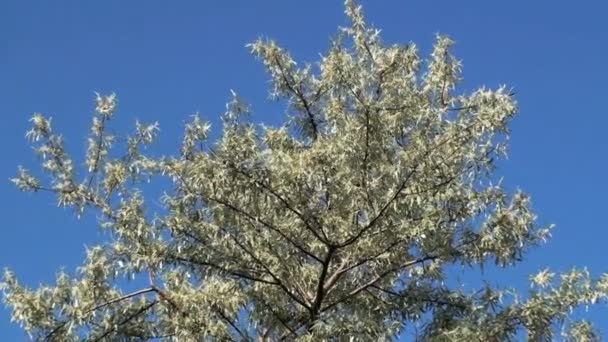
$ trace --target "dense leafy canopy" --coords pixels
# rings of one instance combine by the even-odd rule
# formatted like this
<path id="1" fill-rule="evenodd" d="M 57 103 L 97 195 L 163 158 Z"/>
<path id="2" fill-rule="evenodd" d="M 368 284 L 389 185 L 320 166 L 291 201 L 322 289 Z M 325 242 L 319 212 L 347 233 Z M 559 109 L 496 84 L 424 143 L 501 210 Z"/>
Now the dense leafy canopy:
<path id="1" fill-rule="evenodd" d="M 417 339 L 445 341 L 499 341 L 527 335 L 530 340 L 549 340 L 560 334 L 569 340 L 586 341 L 598 339 L 589 323 L 570 320 L 570 309 L 604 300 L 608 292 L 608 276 L 593 281 L 587 272 L 575 270 L 557 277 L 547 269 L 532 277 L 532 291 L 525 297 L 487 285 L 472 292 L 446 284 L 445 270 L 454 264 L 477 269 L 487 262 L 509 268 L 521 260 L 525 251 L 547 239 L 550 228 L 537 225 L 525 193 L 507 193 L 493 175 L 495 160 L 504 156 L 509 120 L 516 114 L 516 105 L 509 88 L 479 89 L 468 94 L 458 93 L 461 65 L 450 53 L 451 39 L 438 35 L 431 57 L 422 60 L 414 44 L 383 46 L 378 30 L 366 25 L 360 7 L 347 0 L 344 7 L 351 26 L 342 28 L 318 63 L 300 66 L 275 42 L 261 39 L 248 46 L 271 76 L 271 95 L 288 103 L 289 120 L 281 127 L 263 127 L 248 121 L 248 106 L 235 95 L 226 107 L 221 138 L 211 145 L 207 140 L 211 125 L 196 116 L 186 126 L 181 149 L 176 156 L 157 158 L 144 155 L 144 147 L 152 143 L 159 127 L 139 124 L 123 149 L 112 149 L 116 138 L 106 130 L 116 110 L 116 97 L 98 95 L 83 173 L 77 173 L 74 160 L 65 152 L 62 137 L 52 130 L 50 119 L 35 113 L 27 137 L 32 141 L 50 179 L 46 184 L 21 167 L 14 182 L 21 190 L 54 193 L 60 206 L 73 207 L 78 215 L 87 210 L 96 211 L 110 240 L 89 249 L 87 258 L 75 278 L 60 272 L 55 285 L 31 290 L 21 286 L 9 270 L 4 276 L 4 298 L 14 317 L 34 339 L 53 341 L 147 340 L 156 337 L 174 341 L 223 340 L 316 340 L 329 339 L 373 340 L 397 337 L 405 327 L 417 325 Z M 167 176 L 172 184 L 163 199 L 163 210 L 151 211 L 139 184 Z M 147 285 L 132 293 L 120 290 L 126 279 L 145 278 Z"/>

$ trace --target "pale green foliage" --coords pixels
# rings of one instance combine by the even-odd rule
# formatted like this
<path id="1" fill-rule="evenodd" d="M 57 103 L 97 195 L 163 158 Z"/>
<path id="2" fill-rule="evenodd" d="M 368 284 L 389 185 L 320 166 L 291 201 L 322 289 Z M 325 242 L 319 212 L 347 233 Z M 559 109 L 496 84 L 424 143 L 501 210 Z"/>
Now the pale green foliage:
<path id="1" fill-rule="evenodd" d="M 308 342 L 326 339 L 379 340 L 392 338 L 408 326 L 419 325 L 417 338 L 436 341 L 500 341 L 526 335 L 532 340 L 550 340 L 559 334 L 573 341 L 598 340 L 589 323 L 571 321 L 567 315 L 573 308 L 607 299 L 608 277 L 593 281 L 587 272 L 575 270 L 560 276 L 545 270 L 531 277 L 533 287 L 526 297 L 488 286 L 472 293 L 446 285 L 444 271 L 453 264 L 476 268 L 490 261 L 503 268 L 519 263 L 525 251 L 548 238 L 548 227 L 538 226 L 525 193 L 507 194 L 501 185 L 491 183 L 495 160 L 504 154 L 508 123 L 517 110 L 509 88 L 479 89 L 469 94 L 456 93 L 462 65 L 449 52 L 452 40 L 439 35 L 430 59 L 422 61 L 414 44 L 383 46 L 378 30 L 367 26 L 360 8 L 347 0 L 345 6 L 351 25 L 340 32 L 318 64 L 300 66 L 273 41 L 258 40 L 248 47 L 262 61 L 272 78 L 271 95 L 288 101 L 289 123 L 277 128 L 260 127 L 247 121 L 248 106 L 234 94 L 223 117 L 223 134 L 213 146 L 206 142 L 211 125 L 196 116 L 186 126 L 181 150 L 177 157 L 152 158 L 142 154 L 142 147 L 153 142 L 159 126 L 138 124 L 121 157 L 110 151 L 114 140 L 105 127 L 116 111 L 116 96 L 98 96 L 85 162 L 88 173 L 84 181 L 77 181 L 73 161 L 65 154 L 61 137 L 53 132 L 50 120 L 36 113 L 27 137 L 37 143 L 36 149 L 51 180 L 48 187 L 21 168 L 14 182 L 21 190 L 53 192 L 62 206 L 99 211 L 102 226 L 112 237 L 111 242 L 89 249 L 87 259 L 74 280 L 60 272 L 55 286 L 30 290 L 21 286 L 9 271 L 4 280 L 5 301 L 13 310 L 13 319 L 37 340 L 144 340 L 155 336 L 174 341 L 300 339 Z M 170 178 L 174 187 L 166 190 L 163 210 L 151 213 L 137 184 L 163 175 Z M 123 293 L 117 283 L 142 274 L 150 284 L 137 292 Z"/>

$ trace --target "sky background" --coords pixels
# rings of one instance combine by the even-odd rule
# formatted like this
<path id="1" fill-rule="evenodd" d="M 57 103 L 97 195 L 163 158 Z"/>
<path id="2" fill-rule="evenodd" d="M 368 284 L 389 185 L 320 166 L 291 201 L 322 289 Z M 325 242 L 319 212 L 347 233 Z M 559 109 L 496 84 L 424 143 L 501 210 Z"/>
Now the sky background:
<path id="1" fill-rule="evenodd" d="M 146 122 L 160 121 L 162 131 L 153 153 L 168 154 L 177 151 L 184 123 L 195 111 L 211 121 L 216 129 L 231 88 L 252 105 L 255 122 L 276 123 L 284 119 L 284 106 L 268 101 L 268 79 L 261 64 L 249 55 L 245 45 L 261 35 L 274 38 L 300 61 L 313 61 L 328 48 L 328 40 L 339 25 L 346 25 L 340 0 L 297 1 L 155 1 L 37 1 L 1 0 L 0 7 L 0 144 L 3 154 L 0 166 L 0 267 L 9 267 L 29 286 L 52 281 L 57 270 L 63 267 L 71 273 L 83 259 L 85 247 L 101 239 L 93 217 L 77 220 L 70 210 L 59 209 L 50 194 L 21 194 L 9 181 L 20 164 L 36 170 L 37 161 L 24 137 L 31 114 L 37 111 L 52 117 L 54 128 L 65 135 L 67 146 L 81 165 L 93 108 L 94 91 L 118 94 L 119 106 L 112 128 L 118 133 L 128 133 L 137 119 Z M 606 97 L 608 73 L 608 1 L 535 1 L 369 0 L 362 1 L 369 21 L 382 29 L 386 43 L 416 42 L 424 56 L 429 52 L 435 33 L 446 33 L 457 42 L 454 52 L 464 65 L 465 87 L 510 85 L 515 89 L 521 113 L 513 120 L 509 157 L 498 170 L 509 190 L 520 188 L 531 194 L 540 223 L 556 223 L 552 241 L 530 253 L 520 268 L 485 275 L 496 282 L 525 289 L 527 275 L 547 265 L 558 271 L 585 264 L 596 275 L 608 271 L 606 241 L 608 237 L 606 198 L 608 193 L 606 128 L 608 124 Z M 24 341 L 28 339 L 16 325 L 9 325 L 9 312 L 0 307 L 0 341 Z M 587 314 L 608 337 L 607 310 L 593 310 Z"/>

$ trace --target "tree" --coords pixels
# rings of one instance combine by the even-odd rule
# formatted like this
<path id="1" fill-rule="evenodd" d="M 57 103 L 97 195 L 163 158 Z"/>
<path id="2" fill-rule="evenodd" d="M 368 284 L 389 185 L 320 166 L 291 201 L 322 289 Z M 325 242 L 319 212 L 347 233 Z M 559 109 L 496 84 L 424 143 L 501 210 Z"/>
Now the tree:
<path id="1" fill-rule="evenodd" d="M 520 262 L 526 251 L 548 239 L 550 227 L 537 225 L 527 195 L 520 192 L 509 194 L 494 177 L 495 160 L 505 154 L 509 120 L 517 113 L 513 95 L 506 86 L 495 90 L 481 88 L 469 94 L 457 93 L 461 63 L 450 54 L 451 39 L 438 35 L 431 57 L 422 61 L 414 44 L 384 46 L 377 30 L 365 23 L 360 6 L 345 0 L 345 11 L 351 26 L 341 29 L 319 64 L 298 67 L 288 53 L 273 42 L 261 39 L 248 46 L 270 73 L 273 97 L 286 100 L 290 118 L 281 128 L 261 127 L 249 121 L 247 105 L 234 94 L 223 116 L 223 133 L 215 145 L 207 142 L 210 124 L 197 117 L 187 124 L 178 156 L 155 158 L 144 155 L 143 147 L 153 142 L 158 126 L 138 124 L 123 150 L 111 149 L 115 139 L 106 129 L 118 105 L 114 95 L 96 97 L 96 112 L 87 144 L 85 180 L 79 182 L 73 161 L 64 150 L 61 136 L 52 131 L 50 119 L 35 113 L 27 137 L 34 142 L 44 170 L 51 177 L 47 185 L 21 167 L 13 182 L 24 191 L 53 193 L 61 206 L 73 207 L 78 216 L 86 210 L 97 212 L 110 240 L 88 250 L 87 257 L 75 278 L 59 272 L 56 284 L 32 290 L 21 286 L 9 270 L 4 275 L 4 299 L 16 319 L 34 339 L 46 341 L 165 339 L 178 341 L 213 340 L 375 340 L 395 337 L 406 327 L 418 323 L 417 339 L 436 341 L 503 341 L 526 335 L 531 340 L 550 340 L 559 332 L 569 340 L 586 341 L 599 339 L 588 321 L 575 321 L 568 314 L 573 308 L 607 299 L 608 275 L 593 280 L 585 270 L 573 270 L 557 277 L 547 269 L 531 277 L 533 288 L 525 299 L 508 290 L 486 286 L 471 291 L 445 283 L 447 268 L 457 264 L 476 270 L 488 263 L 510 268 Z M 146 207 L 140 183 L 166 176 L 173 182 L 163 199 L 164 208 L 154 213 Z M 132 293 L 120 289 L 126 279 L 145 278 L 146 286 Z"/>

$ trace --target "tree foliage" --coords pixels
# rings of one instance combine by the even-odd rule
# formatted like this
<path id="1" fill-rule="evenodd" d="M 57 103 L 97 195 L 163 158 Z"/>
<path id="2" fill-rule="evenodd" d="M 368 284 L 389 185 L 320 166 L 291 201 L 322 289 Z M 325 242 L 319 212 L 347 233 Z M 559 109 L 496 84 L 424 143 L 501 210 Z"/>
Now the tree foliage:
<path id="1" fill-rule="evenodd" d="M 174 157 L 148 157 L 143 149 L 155 139 L 158 126 L 138 124 L 123 149 L 112 149 L 116 138 L 106 129 L 116 111 L 116 96 L 96 96 L 96 107 L 86 153 L 86 169 L 78 173 L 60 135 L 52 130 L 50 119 L 35 113 L 28 136 L 51 180 L 43 182 L 21 167 L 13 182 L 23 191 L 54 193 L 60 206 L 96 212 L 109 240 L 88 250 L 87 258 L 75 277 L 59 272 L 56 284 L 32 290 L 21 286 L 11 272 L 4 273 L 4 301 L 12 309 L 13 317 L 35 340 L 58 341 L 146 340 L 156 338 L 179 341 L 218 340 L 374 340 L 395 338 L 407 327 L 418 326 L 416 339 L 434 341 L 503 341 L 526 335 L 531 340 L 550 340 L 561 333 L 568 340 L 587 341 L 599 339 L 589 323 L 572 320 L 568 314 L 573 308 L 607 299 L 608 276 L 593 280 L 585 270 L 576 270 L 557 276 L 546 269 L 533 277 L 529 295 L 521 297 L 511 291 L 486 285 L 473 291 L 446 282 L 446 270 L 455 265 L 476 269 L 490 262 L 505 268 L 518 264 L 526 251 L 547 239 L 550 229 L 536 224 L 528 196 L 521 192 L 509 193 L 494 178 L 495 161 L 504 156 L 509 122 L 518 109 L 508 87 L 459 93 L 461 64 L 450 54 L 451 39 L 439 35 L 429 58 L 422 60 L 414 44 L 385 46 L 377 30 L 366 23 L 360 7 L 347 0 L 344 8 L 351 25 L 340 30 L 318 63 L 299 66 L 285 50 L 272 41 L 261 39 L 248 46 L 270 73 L 272 97 L 287 101 L 289 119 L 281 127 L 265 127 L 249 122 L 248 106 L 234 94 L 222 117 L 223 131 L 216 143 L 207 142 L 211 124 L 196 116 L 186 126 L 180 152 Z M 170 179 L 162 210 L 152 211 L 146 203 L 140 184 L 163 177 Z M 148 285 L 129 293 L 121 289 L 125 279 L 143 278 Z"/>

